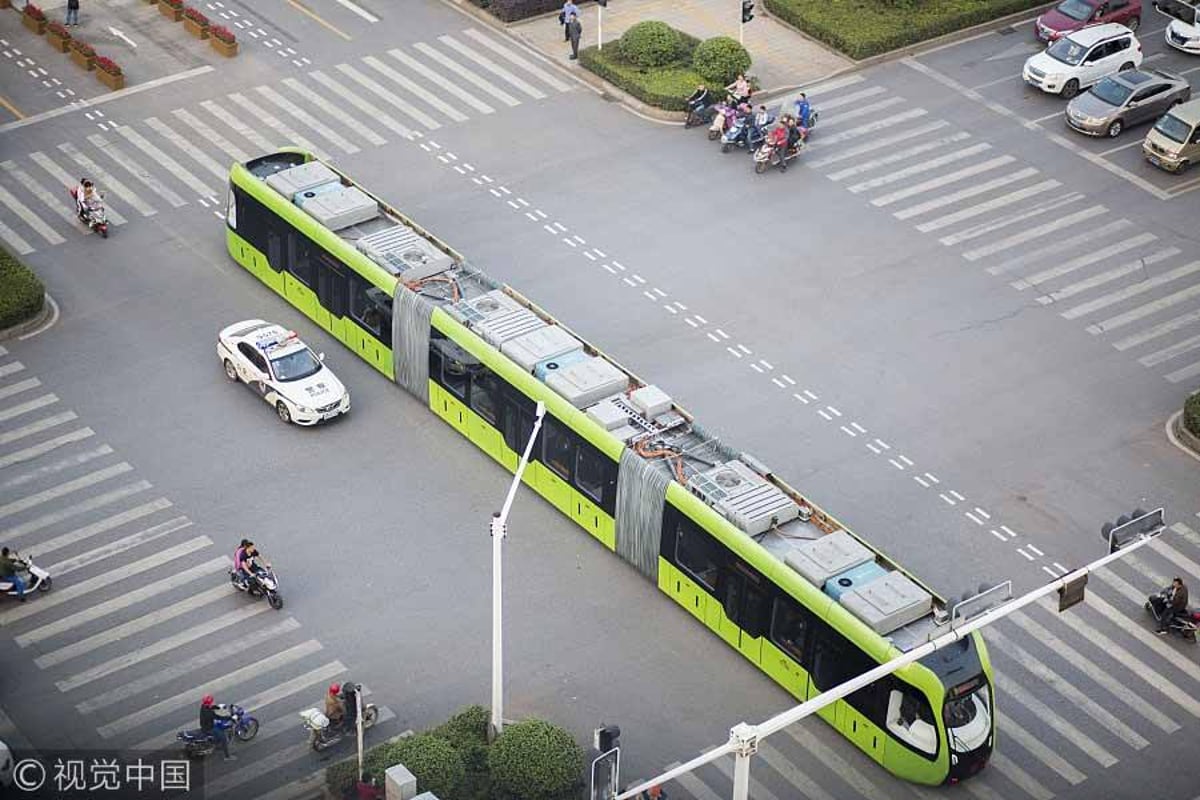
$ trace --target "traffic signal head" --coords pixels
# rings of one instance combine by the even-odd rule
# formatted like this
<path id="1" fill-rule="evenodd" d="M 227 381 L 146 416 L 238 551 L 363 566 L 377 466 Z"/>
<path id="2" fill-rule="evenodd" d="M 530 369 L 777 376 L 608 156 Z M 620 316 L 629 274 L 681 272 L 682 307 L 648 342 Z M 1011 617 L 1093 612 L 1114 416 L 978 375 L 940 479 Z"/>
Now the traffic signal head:
<path id="1" fill-rule="evenodd" d="M 596 750 L 602 753 L 605 753 L 619 746 L 620 728 L 615 725 L 604 725 L 594 731 L 594 745 Z"/>
<path id="2" fill-rule="evenodd" d="M 608 0 L 597 0 L 597 5 L 603 8 L 603 7 L 607 7 L 608 3 Z"/>
<path id="3" fill-rule="evenodd" d="M 754 17 L 753 11 L 754 7 L 754 3 L 753 0 L 743 0 L 742 5 L 742 23 L 749 23 Z"/>

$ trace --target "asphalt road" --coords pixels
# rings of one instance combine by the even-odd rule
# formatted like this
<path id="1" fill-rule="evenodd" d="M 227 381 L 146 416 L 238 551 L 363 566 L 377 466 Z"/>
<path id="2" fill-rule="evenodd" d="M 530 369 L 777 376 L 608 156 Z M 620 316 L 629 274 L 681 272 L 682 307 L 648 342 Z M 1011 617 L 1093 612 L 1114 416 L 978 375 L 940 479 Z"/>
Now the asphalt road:
<path id="1" fill-rule="evenodd" d="M 189 721 L 204 690 L 253 704 L 265 730 L 235 765 L 211 764 L 209 777 L 231 796 L 264 796 L 318 769 L 295 716 L 332 679 L 361 679 L 390 717 L 377 736 L 436 723 L 457 706 L 489 698 L 489 514 L 507 486 L 506 476 L 411 399 L 338 347 L 229 261 L 222 247 L 223 164 L 267 145 L 307 139 L 483 267 L 535 299 L 947 594 L 1003 578 L 1024 589 L 1100 554 L 1098 525 L 1136 505 L 1165 506 L 1176 529 L 1155 551 L 1093 578 L 1094 603 L 1062 618 L 1043 607 L 998 626 L 991 648 L 1002 678 L 1001 757 L 964 790 L 978 797 L 1142 797 L 1150 780 L 1158 797 L 1192 800 L 1198 775 L 1189 744 L 1200 729 L 1195 651 L 1149 634 L 1139 599 L 1172 573 L 1200 582 L 1196 463 L 1167 443 L 1162 426 L 1196 380 L 1194 272 L 1194 195 L 1124 151 L 1062 131 L 1059 101 L 1021 86 L 1018 71 L 1031 34 L 1025 26 L 835 80 L 810 92 L 823 117 L 800 167 L 755 177 L 744 154 L 720 155 L 702 133 L 647 123 L 604 101 L 565 74 L 437 2 L 405 10 L 402 35 L 340 2 L 308 3 L 324 23 L 277 2 L 233 7 L 272 37 L 244 37 L 240 57 L 97 106 L 0 131 L 3 238 L 40 271 L 63 314 L 35 338 L 5 343 L 0 374 L 0 540 L 31 550 L 58 575 L 53 593 L 0 611 L 4 647 L 0 707 L 38 748 L 161 745 Z M 508 712 L 566 723 L 583 741 L 601 720 L 623 725 L 625 776 L 642 775 L 724 740 L 728 726 L 785 708 L 788 697 L 533 495 L 521 496 L 507 549 Z M 246 390 L 225 383 L 213 353 L 216 329 L 254 315 L 292 325 L 321 350 L 355 396 L 350 417 L 315 431 L 284 429 Z M 879 770 L 815 722 L 766 745 L 754 797 L 927 797 Z M 286 609 L 260 614 L 242 595 L 220 594 L 224 557 L 243 534 L 257 539 L 282 571 Z M 122 220 L 107 243 L 81 234 L 55 208 L 81 164 L 99 177 Z M 1193 62 L 1162 50 L 1161 25 L 1148 16 L 1141 41 L 1153 64 L 1190 71 Z M 710 767 L 671 795 L 728 796 L 729 775 Z M 1009 238 L 1079 211 L 1076 223 L 1020 242 Z M 924 183 L 966 167 L 977 171 L 934 187 Z M 1017 220 L 1037 202 L 1056 206 Z M 927 163 L 954 152 L 954 167 Z"/>

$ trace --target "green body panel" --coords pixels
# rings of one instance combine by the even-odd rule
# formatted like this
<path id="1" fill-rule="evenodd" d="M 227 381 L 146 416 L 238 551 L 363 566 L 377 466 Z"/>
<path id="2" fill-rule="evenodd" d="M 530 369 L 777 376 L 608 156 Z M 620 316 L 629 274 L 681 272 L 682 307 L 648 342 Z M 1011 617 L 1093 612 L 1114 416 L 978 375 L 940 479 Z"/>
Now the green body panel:
<path id="1" fill-rule="evenodd" d="M 283 281 L 284 273 L 277 273 L 269 265 L 268 258 L 242 238 L 233 229 L 226 227 L 227 249 L 233 259 L 253 275 L 281 296 L 286 298 Z"/>
<path id="2" fill-rule="evenodd" d="M 763 640 L 760 667 L 795 698 L 799 700 L 806 699 L 809 680 L 808 673 L 798 663 L 769 640 Z"/>

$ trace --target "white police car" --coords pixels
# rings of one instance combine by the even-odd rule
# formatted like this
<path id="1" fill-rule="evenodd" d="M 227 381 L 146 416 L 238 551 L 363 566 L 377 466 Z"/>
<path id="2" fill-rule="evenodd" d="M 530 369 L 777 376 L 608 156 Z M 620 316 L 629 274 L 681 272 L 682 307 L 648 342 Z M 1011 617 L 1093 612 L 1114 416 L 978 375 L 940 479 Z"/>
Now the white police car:
<path id="1" fill-rule="evenodd" d="M 259 320 L 248 320 L 228 326 L 219 332 L 217 351 L 227 377 L 233 382 L 243 381 L 274 408 L 280 420 L 310 426 L 348 412 L 350 408 L 350 396 L 345 387 L 323 363 L 324 355 L 318 355 L 299 340 L 297 334 L 278 325 Z"/>

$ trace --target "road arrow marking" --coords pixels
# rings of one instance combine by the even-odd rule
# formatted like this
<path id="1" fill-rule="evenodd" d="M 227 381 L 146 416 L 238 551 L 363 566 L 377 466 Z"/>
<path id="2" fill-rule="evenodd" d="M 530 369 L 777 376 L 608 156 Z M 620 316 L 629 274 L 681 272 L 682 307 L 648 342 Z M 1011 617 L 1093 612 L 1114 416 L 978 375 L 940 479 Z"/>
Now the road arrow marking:
<path id="1" fill-rule="evenodd" d="M 124 33 L 114 27 L 110 27 L 109 30 L 111 34 L 123 40 L 130 46 L 136 49 L 138 45 Z"/>

